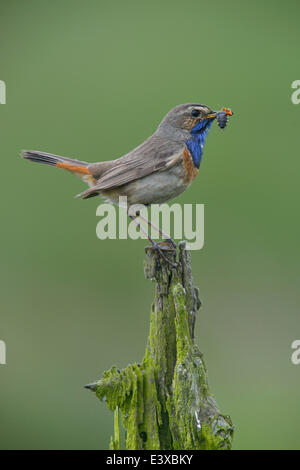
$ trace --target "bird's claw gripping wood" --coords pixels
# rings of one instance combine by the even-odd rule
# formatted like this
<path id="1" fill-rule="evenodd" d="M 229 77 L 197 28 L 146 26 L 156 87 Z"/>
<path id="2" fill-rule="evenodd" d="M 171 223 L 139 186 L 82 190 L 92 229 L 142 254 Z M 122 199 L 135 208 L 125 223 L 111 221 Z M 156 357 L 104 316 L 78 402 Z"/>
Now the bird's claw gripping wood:
<path id="1" fill-rule="evenodd" d="M 176 249 L 177 245 L 175 243 L 172 239 L 167 239 L 157 243 L 152 240 L 152 246 L 145 247 L 146 254 L 148 250 L 156 250 L 159 254 L 168 264 L 174 268 L 178 267 L 177 266 L 176 259 Z M 167 255 L 172 256 L 173 256 L 175 262 L 174 262 L 170 259 L 169 259 Z M 166 254 L 164 252 L 165 250 Z"/>
<path id="2" fill-rule="evenodd" d="M 171 244 L 175 251 L 177 247 L 177 246 L 175 242 L 174 242 L 172 238 L 168 238 L 164 240 L 163 239 L 162 243 L 167 243 Z"/>

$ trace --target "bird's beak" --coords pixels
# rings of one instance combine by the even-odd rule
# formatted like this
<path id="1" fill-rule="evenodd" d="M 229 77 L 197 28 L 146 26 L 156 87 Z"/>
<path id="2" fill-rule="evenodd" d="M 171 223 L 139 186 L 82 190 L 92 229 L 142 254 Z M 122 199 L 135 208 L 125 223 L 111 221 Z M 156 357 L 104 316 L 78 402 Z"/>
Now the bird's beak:
<path id="1" fill-rule="evenodd" d="M 218 113 L 221 112 L 225 113 L 227 115 L 232 116 L 233 114 L 233 113 L 230 108 L 225 108 L 225 106 L 222 110 L 218 111 L 213 111 L 210 113 L 206 115 L 206 119 L 212 119 L 216 118 Z"/>
<path id="2" fill-rule="evenodd" d="M 208 119 L 212 119 L 216 118 L 217 114 L 217 111 L 212 111 L 212 113 L 206 115 L 205 118 Z"/>

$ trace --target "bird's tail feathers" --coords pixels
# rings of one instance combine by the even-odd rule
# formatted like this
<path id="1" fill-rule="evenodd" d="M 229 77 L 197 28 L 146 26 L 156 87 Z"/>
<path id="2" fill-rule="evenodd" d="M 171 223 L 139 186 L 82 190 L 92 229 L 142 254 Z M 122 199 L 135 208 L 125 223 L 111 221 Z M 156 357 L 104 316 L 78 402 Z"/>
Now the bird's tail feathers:
<path id="1" fill-rule="evenodd" d="M 74 173 L 85 174 L 89 174 L 88 167 L 89 163 L 60 156 L 43 152 L 31 150 L 26 150 L 22 152 L 21 156 L 26 159 L 35 162 L 66 169 Z"/>

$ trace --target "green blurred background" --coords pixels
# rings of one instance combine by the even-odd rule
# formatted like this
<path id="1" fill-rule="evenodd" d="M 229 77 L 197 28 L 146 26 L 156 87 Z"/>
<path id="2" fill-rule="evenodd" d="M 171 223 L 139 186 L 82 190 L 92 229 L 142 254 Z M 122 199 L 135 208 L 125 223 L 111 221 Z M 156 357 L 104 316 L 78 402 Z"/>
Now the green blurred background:
<path id="1" fill-rule="evenodd" d="M 121 368 L 142 358 L 147 338 L 150 306 L 155 286 L 143 278 L 144 241 L 101 241 L 96 238 L 96 208 L 100 200 L 77 201 L 72 196 L 86 188 L 81 181 L 65 172 L 19 159 L 20 150 L 32 148 L 90 161 L 112 159 L 128 152 L 152 133 L 166 112 L 177 104 L 191 101 L 205 103 L 212 107 L 231 106 L 235 114 L 224 132 L 214 125 L 208 137 L 199 177 L 185 194 L 176 200 L 181 203 L 205 203 L 205 248 L 192 254 L 195 281 L 200 288 L 203 306 L 197 320 L 196 339 L 206 358 L 212 388 L 222 411 L 231 415 L 235 425 L 234 449 L 300 448 L 299 424 L 300 402 L 300 366 L 291 365 L 291 342 L 299 337 L 299 128 L 300 106 L 291 104 L 291 82 L 299 78 L 299 1 L 153 1 L 2 0 L 0 26 L 0 78 L 7 84 L 7 104 L 0 106 L 1 146 L 1 301 L 0 338 L 7 344 L 7 365 L 0 366 L 0 448 L 107 448 L 113 425 L 113 415 L 83 385 L 100 377 L 103 371 L 115 363 Z"/>

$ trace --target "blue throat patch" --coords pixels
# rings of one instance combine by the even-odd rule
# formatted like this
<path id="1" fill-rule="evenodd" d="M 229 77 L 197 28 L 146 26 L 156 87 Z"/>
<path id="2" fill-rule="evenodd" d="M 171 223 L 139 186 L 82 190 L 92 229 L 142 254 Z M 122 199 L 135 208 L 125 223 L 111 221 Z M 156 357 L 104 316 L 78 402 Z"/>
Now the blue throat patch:
<path id="1" fill-rule="evenodd" d="M 203 150 L 204 146 L 206 137 L 211 126 L 214 120 L 215 119 L 205 119 L 204 121 L 200 121 L 191 131 L 192 138 L 186 141 L 186 145 L 192 156 L 194 164 L 198 169 L 202 160 Z"/>

